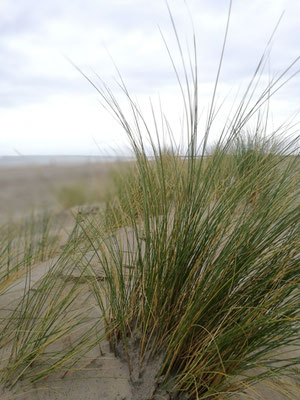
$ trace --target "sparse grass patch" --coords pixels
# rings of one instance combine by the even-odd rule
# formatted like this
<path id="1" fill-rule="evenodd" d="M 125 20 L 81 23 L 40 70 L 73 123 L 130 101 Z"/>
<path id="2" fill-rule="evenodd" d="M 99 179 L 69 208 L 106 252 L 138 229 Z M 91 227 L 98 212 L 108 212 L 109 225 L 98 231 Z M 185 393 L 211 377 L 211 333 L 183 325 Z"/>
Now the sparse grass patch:
<path id="1" fill-rule="evenodd" d="M 85 365 L 85 354 L 96 346 L 104 337 L 104 327 L 101 316 L 100 309 L 95 308 L 96 303 L 89 289 L 89 285 L 93 285 L 96 281 L 92 268 L 89 264 L 91 257 L 85 257 L 88 249 L 76 225 L 61 253 L 54 261 L 44 268 L 44 272 L 35 279 L 35 273 L 28 266 L 26 279 L 20 282 L 22 286 L 19 292 L 19 298 L 14 301 L 15 308 L 11 310 L 1 322 L 0 331 L 0 353 L 2 357 L 0 365 L 0 382 L 12 390 L 19 381 L 25 379 L 25 382 L 35 382 L 45 378 L 50 374 L 59 373 L 61 377 L 70 372 L 75 364 L 78 370 L 81 364 Z M 10 306 L 10 294 L 4 292 L 2 298 L 6 307 Z M 88 269 L 91 277 L 90 281 L 85 278 L 85 274 Z"/>
<path id="2" fill-rule="evenodd" d="M 95 187 L 91 183 L 80 182 L 69 185 L 63 186 L 57 190 L 57 197 L 60 204 L 65 208 L 70 208 L 76 206 L 86 205 L 90 204 L 97 203 L 104 201 L 105 196 L 106 188 L 99 185 L 101 187 Z"/>
<path id="3" fill-rule="evenodd" d="M 53 216 L 49 212 L 45 211 L 38 215 L 33 214 L 25 218 L 20 222 L 8 222 L 0 228 L 0 289 L 2 289 L 6 286 L 7 282 L 17 278 L 26 271 L 26 269 L 39 262 L 42 262 L 54 256 L 57 250 L 59 243 L 59 231 L 54 222 Z"/>

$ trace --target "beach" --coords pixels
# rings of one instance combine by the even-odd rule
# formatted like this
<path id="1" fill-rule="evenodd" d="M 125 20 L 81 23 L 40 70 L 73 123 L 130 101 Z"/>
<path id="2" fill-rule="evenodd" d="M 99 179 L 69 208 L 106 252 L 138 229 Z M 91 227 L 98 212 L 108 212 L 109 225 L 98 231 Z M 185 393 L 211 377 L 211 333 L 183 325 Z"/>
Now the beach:
<path id="1" fill-rule="evenodd" d="M 1 305 L 0 309 L 2 322 L 17 307 L 25 293 L 41 290 L 41 282 L 51 275 L 64 283 L 64 293 L 73 290 L 78 291 L 70 303 L 74 309 L 82 314 L 86 313 L 86 320 L 78 331 L 75 329 L 51 343 L 51 352 L 65 352 L 72 348 L 82 333 L 82 329 L 91 329 L 95 320 L 100 319 L 100 314 L 90 286 L 85 283 L 93 276 L 96 282 L 102 282 L 105 275 L 100 261 L 93 252 L 85 254 L 86 260 L 89 256 L 89 269 L 83 271 L 80 267 L 74 268 L 68 264 L 62 268 L 61 250 L 66 244 L 74 226 L 76 213 L 82 206 L 88 216 L 102 208 L 101 196 L 93 198 L 90 205 L 79 205 L 68 208 L 60 200 L 59 194 L 63 187 L 81 186 L 96 188 L 105 187 L 112 164 L 104 163 L 94 163 L 90 164 L 54 165 L 28 165 L 0 168 L 0 223 L 5 224 L 11 220 L 17 222 L 33 214 L 39 214 L 48 209 L 55 221 L 56 245 L 49 259 L 33 263 L 30 267 L 30 277 L 23 272 L 19 277 L 15 276 L 13 285 L 5 287 L 0 296 Z M 93 346 L 68 373 L 60 369 L 35 383 L 19 380 L 13 388 L 0 387 L 1 400 L 15 399 L 24 400 L 85 400 L 102 399 L 113 400 L 172 399 L 166 391 L 156 396 L 154 380 L 158 370 L 155 362 L 149 365 L 139 379 L 131 380 L 126 359 L 120 355 L 116 356 L 106 338 Z M 273 381 L 267 380 L 244 390 L 242 394 L 233 394 L 232 399 L 237 400 L 248 399 L 283 400 L 290 398 L 297 398 L 299 381 L 288 378 L 285 386 L 276 386 Z M 129 228 L 122 228 L 114 233 L 115 242 L 122 243 L 122 253 L 134 252 L 136 248 L 135 232 L 131 231 L 124 234 L 124 230 Z M 11 351 L 9 343 L 0 350 L 0 366 Z M 69 260 L 74 256 L 74 263 L 78 263 L 78 254 L 68 253 Z M 82 282 L 77 287 L 74 281 L 83 277 Z M 104 327 L 100 325 L 96 328 L 104 335 Z M 101 290 L 101 296 L 105 296 L 105 290 Z M 123 261 L 124 266 L 129 262 Z M 68 268 L 73 268 L 70 273 Z"/>

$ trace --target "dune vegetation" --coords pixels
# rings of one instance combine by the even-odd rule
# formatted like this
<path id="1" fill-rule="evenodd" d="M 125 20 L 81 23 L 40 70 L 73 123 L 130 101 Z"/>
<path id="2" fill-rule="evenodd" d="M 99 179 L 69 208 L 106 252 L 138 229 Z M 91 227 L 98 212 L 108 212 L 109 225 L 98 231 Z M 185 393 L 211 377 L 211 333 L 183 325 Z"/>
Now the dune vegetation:
<path id="1" fill-rule="evenodd" d="M 36 383 L 55 373 L 61 378 L 87 365 L 89 352 L 106 339 L 118 358 L 127 363 L 133 399 L 195 399 L 226 398 L 244 391 L 258 382 L 268 380 L 287 385 L 291 396 L 299 394 L 299 365 L 300 245 L 300 183 L 299 138 L 291 135 L 287 124 L 269 133 L 267 120 L 269 98 L 290 78 L 290 65 L 278 78 L 271 80 L 259 93 L 257 88 L 268 54 L 266 50 L 240 102 L 233 111 L 214 146 L 209 145 L 210 134 L 217 112 L 216 95 L 223 55 L 223 50 L 205 127 L 200 129 L 199 116 L 196 38 L 193 38 L 194 54 L 185 53 L 171 16 L 184 74 L 182 79 L 171 54 L 171 58 L 181 91 L 185 118 L 184 126 L 185 146 L 176 145 L 172 139 L 173 135 L 161 109 L 158 113 L 153 108 L 152 118 L 149 122 L 121 79 L 120 84 L 131 111 L 130 115 L 124 113 L 118 100 L 105 84 L 92 82 L 106 106 L 122 126 L 130 141 L 135 161 L 111 175 L 112 190 L 107 191 L 105 205 L 94 213 L 84 212 L 84 207 L 74 218 L 74 227 L 63 246 L 56 247 L 57 240 L 49 234 L 49 220 L 45 217 L 36 224 L 33 215 L 27 228 L 3 227 L 0 233 L 0 383 L 8 390 L 17 390 L 19 384 Z M 51 262 L 43 275 L 36 278 L 37 264 Z M 8 300 L 18 285 L 23 288 L 8 308 Z M 169 146 L 161 141 L 162 132 L 169 132 Z M 64 347 L 60 344 L 71 335 L 73 339 Z"/>

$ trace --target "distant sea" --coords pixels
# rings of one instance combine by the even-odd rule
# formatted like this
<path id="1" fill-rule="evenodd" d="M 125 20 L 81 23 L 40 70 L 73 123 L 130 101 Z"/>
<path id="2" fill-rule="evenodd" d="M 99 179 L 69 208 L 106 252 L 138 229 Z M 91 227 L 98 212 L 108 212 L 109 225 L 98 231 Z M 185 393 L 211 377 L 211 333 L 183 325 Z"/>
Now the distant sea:
<path id="1" fill-rule="evenodd" d="M 31 155 L 25 156 L 18 155 L 14 156 L 0 156 L 0 167 L 9 167 L 41 165 L 57 165 L 80 164 L 84 164 L 104 162 L 111 162 L 131 160 L 133 158 L 127 157 L 105 156 L 95 156 L 73 155 L 48 155 L 38 156 L 34 155 L 30 156 Z"/>

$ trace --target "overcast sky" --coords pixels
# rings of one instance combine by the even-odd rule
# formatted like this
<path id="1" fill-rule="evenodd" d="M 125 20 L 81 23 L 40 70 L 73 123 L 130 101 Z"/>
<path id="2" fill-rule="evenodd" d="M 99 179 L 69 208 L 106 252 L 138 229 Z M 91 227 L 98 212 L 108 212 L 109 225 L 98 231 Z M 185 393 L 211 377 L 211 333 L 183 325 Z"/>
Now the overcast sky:
<path id="1" fill-rule="evenodd" d="M 116 74 L 109 53 L 121 72 L 132 95 L 143 104 L 150 96 L 155 99 L 160 94 L 163 100 L 163 106 L 172 123 L 179 123 L 181 103 L 176 90 L 176 81 L 158 26 L 162 30 L 172 51 L 176 53 L 172 28 L 164 0 L 0 0 L 0 155 L 30 154 L 82 154 L 91 155 L 107 152 L 125 143 L 125 135 L 101 106 L 96 92 L 71 64 L 68 58 L 97 82 L 96 73 L 119 93 L 112 80 Z M 221 77 L 221 93 L 231 95 L 248 81 L 282 12 L 285 13 L 276 34 L 270 60 L 270 72 L 272 76 L 287 67 L 300 53 L 300 0 L 233 0 L 230 28 Z M 198 43 L 198 49 L 201 102 L 204 111 L 211 95 L 218 64 L 228 11 L 229 0 L 186 0 L 194 22 Z M 275 96 L 271 104 L 273 120 L 278 123 L 300 109 L 300 80 L 298 76 Z M 184 0 L 168 0 L 182 40 L 191 43 L 191 22 Z M 220 114 L 218 123 L 223 124 L 225 117 Z"/>

